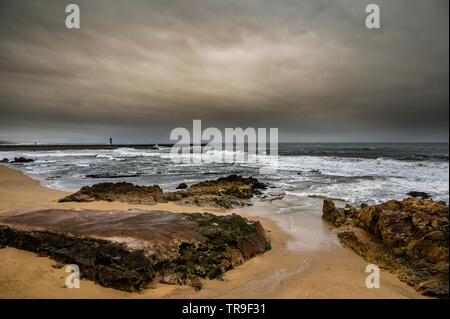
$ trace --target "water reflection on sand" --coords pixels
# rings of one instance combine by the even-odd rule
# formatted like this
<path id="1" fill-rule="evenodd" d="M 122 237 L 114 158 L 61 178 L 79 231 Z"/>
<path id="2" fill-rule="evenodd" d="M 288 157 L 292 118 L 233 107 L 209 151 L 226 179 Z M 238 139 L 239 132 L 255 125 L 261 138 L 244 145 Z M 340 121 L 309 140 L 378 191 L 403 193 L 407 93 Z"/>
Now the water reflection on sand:
<path id="1" fill-rule="evenodd" d="M 323 200 L 315 198 L 300 198 L 296 196 L 288 196 L 281 200 L 274 201 L 270 204 L 263 202 L 257 202 L 252 206 L 231 211 L 241 215 L 268 218 L 274 221 L 280 229 L 289 234 L 291 238 L 285 245 L 284 249 L 304 252 L 318 250 L 327 250 L 340 245 L 335 234 L 329 230 L 330 226 L 323 221 L 321 216 L 322 204 Z M 339 206 L 345 203 L 339 202 L 335 202 Z"/>

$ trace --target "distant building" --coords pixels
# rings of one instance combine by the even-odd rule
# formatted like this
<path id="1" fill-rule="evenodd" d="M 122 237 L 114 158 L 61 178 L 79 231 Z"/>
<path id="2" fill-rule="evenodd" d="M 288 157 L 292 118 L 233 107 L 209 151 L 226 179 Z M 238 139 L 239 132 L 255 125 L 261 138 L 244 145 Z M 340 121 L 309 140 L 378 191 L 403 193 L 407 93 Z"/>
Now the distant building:
<path id="1" fill-rule="evenodd" d="M 112 137 L 110 137 L 109 140 L 109 144 L 112 145 Z"/>

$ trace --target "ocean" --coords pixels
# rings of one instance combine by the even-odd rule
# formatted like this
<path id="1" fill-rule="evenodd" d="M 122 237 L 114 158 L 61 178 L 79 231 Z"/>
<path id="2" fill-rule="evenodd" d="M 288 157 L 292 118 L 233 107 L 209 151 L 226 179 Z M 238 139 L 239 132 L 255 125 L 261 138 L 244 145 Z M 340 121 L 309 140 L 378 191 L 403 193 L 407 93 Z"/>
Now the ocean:
<path id="1" fill-rule="evenodd" d="M 170 154 L 170 147 L 161 147 L 157 150 L 128 148 L 76 150 L 0 151 L 0 159 L 19 157 L 33 158 L 35 162 L 13 165 L 30 176 L 40 180 L 42 185 L 54 189 L 72 192 L 79 190 L 83 186 L 103 182 L 115 182 L 124 181 L 140 185 L 151 185 L 158 184 L 166 191 L 174 191 L 179 183 L 192 184 L 201 181 L 215 179 L 233 174 L 255 177 L 270 185 L 269 191 L 284 192 L 289 195 L 305 198 L 311 197 L 327 197 L 341 199 L 353 205 L 358 205 L 362 203 L 376 204 L 392 199 L 400 200 L 406 197 L 409 191 L 422 191 L 428 193 L 436 200 L 449 202 L 449 145 L 445 143 L 413 144 L 382 144 L 378 143 L 346 144 L 319 144 L 281 143 L 279 147 L 277 172 L 269 175 L 260 175 L 259 168 L 263 166 L 271 167 L 275 164 L 273 156 L 261 156 L 255 164 L 242 161 L 234 163 L 173 163 Z M 212 151 L 202 155 L 209 160 L 223 156 L 222 152 Z M 118 178 L 105 178 L 108 176 L 123 176 Z"/>

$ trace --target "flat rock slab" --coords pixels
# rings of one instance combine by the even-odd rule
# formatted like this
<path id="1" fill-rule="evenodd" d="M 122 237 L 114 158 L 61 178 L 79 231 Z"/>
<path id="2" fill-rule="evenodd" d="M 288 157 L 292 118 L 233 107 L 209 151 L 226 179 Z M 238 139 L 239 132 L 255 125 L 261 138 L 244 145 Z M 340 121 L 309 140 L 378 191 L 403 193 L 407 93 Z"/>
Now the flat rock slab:
<path id="1" fill-rule="evenodd" d="M 138 291 L 157 283 L 176 284 L 187 284 L 201 289 L 201 278 L 215 278 L 221 276 L 224 272 L 269 249 L 270 243 L 260 223 L 256 221 L 249 221 L 237 215 L 218 216 L 206 213 L 187 214 L 172 213 L 164 211 L 145 211 L 139 210 L 117 211 L 105 211 L 70 209 L 64 209 L 53 207 L 38 207 L 24 210 L 1 214 L 0 219 L 0 248 L 10 246 L 35 252 L 63 263 L 77 264 L 80 269 L 82 278 L 93 280 L 104 286 L 130 291 Z"/>

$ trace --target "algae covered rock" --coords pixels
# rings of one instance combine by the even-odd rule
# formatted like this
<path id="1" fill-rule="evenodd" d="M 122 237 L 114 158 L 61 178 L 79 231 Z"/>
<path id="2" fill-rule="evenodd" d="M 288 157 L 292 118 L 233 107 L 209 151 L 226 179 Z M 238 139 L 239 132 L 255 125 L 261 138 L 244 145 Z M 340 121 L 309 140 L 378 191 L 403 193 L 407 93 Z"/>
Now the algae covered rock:
<path id="1" fill-rule="evenodd" d="M 70 209 L 64 209 L 52 207 L 38 207 L 36 208 L 1 214 L 0 219 L 0 248 L 8 246 L 35 252 L 43 256 L 47 256 L 61 263 L 79 265 L 82 278 L 92 280 L 104 286 L 127 291 L 139 291 L 158 283 L 181 285 L 191 285 L 197 289 L 201 289 L 201 279 L 219 277 L 225 272 L 253 257 L 270 249 L 270 242 L 261 224 L 257 221 L 250 221 L 238 215 L 218 216 L 206 213 L 188 214 L 171 213 L 163 211 L 145 211 L 139 210 L 117 211 L 105 211 Z"/>

